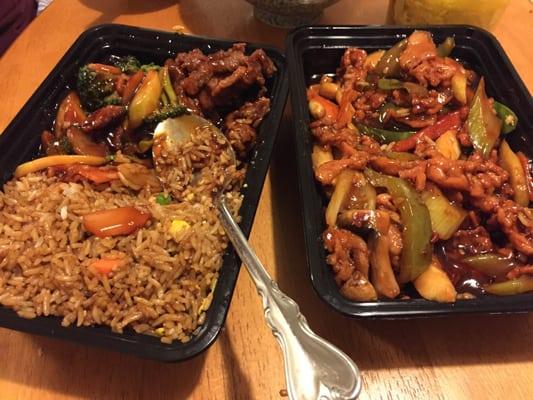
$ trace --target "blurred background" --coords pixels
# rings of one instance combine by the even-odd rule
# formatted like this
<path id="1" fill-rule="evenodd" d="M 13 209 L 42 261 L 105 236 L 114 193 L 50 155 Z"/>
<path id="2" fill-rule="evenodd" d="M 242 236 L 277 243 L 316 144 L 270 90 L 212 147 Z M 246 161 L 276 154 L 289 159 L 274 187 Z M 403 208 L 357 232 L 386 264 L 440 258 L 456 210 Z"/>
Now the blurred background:
<path id="1" fill-rule="evenodd" d="M 491 30 L 511 0 L 390 0 L 386 2 L 379 2 L 381 7 L 387 8 L 386 19 L 380 23 L 408 25 L 419 24 L 468 24 Z M 338 0 L 242 0 L 241 8 L 245 7 L 245 1 L 253 5 L 253 14 L 255 19 L 272 26 L 288 29 L 316 22 L 324 22 L 321 18 L 325 9 L 340 1 Z M 1 0 L 0 5 L 0 56 L 32 20 L 45 10 L 54 0 Z M 140 9 L 146 11 L 168 6 L 173 2 L 163 1 L 119 1 L 82 0 L 89 8 L 102 9 L 104 18 L 97 23 L 110 22 L 119 15 Z M 365 10 L 376 8 L 376 1 L 341 1 L 343 7 L 358 8 L 361 15 L 365 15 Z M 357 24 L 367 21 L 355 19 L 349 23 Z M 216 5 L 204 1 L 206 7 L 210 8 Z M 202 8 L 202 4 L 194 4 L 192 8 Z M 347 23 L 344 21 L 326 21 L 330 23 Z M 187 2 L 180 2 L 182 8 L 186 8 Z M 246 18 L 242 12 L 236 14 Z"/>

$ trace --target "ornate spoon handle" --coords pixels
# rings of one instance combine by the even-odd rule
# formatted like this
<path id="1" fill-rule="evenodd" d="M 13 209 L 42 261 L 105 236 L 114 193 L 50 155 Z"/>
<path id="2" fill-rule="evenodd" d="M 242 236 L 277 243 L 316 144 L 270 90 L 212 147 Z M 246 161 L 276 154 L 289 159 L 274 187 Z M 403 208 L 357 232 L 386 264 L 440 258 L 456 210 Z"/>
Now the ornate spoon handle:
<path id="1" fill-rule="evenodd" d="M 224 201 L 225 196 L 220 196 L 218 206 L 221 216 L 221 222 L 229 238 L 249 273 L 262 299 L 265 319 L 279 343 L 284 356 L 285 374 L 289 398 L 294 400 L 311 399 L 319 399 L 323 400 L 334 399 L 355 399 L 359 394 L 361 387 L 361 376 L 356 364 L 343 352 L 324 339 L 315 334 L 310 328 L 305 318 L 301 313 L 296 302 L 283 293 L 269 275 L 249 245 L 241 230 L 234 220 Z"/>

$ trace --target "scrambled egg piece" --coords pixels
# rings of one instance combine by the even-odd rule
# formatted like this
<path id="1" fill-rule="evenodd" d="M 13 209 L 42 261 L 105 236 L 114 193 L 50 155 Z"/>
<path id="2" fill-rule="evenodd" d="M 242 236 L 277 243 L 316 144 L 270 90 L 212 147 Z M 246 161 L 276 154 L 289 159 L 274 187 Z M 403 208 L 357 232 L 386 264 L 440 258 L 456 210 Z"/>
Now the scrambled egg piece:
<path id="1" fill-rule="evenodd" d="M 177 220 L 179 219 L 175 220 L 172 220 L 169 230 L 169 232 L 174 239 L 179 240 L 180 237 L 182 232 L 187 229 L 190 228 L 190 224 L 183 220 Z"/>

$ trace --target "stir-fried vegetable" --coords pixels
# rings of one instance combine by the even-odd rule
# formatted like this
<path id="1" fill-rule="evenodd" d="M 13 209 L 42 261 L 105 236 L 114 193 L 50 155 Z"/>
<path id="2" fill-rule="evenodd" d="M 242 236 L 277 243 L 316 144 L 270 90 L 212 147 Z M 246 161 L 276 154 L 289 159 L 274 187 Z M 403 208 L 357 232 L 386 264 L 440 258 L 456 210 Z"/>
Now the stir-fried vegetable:
<path id="1" fill-rule="evenodd" d="M 380 143 L 384 144 L 393 142 L 397 142 L 401 140 L 404 140 L 412 136 L 417 132 L 413 131 L 393 131 L 366 126 L 362 124 L 356 124 L 357 127 L 360 133 L 374 138 Z"/>
<path id="2" fill-rule="evenodd" d="M 453 76 L 451 81 L 452 89 L 454 96 L 460 103 L 465 104 L 467 103 L 467 80 L 466 75 L 461 71 L 457 71 Z"/>
<path id="3" fill-rule="evenodd" d="M 386 52 L 385 50 L 379 50 L 372 53 L 367 56 L 364 62 L 364 67 L 371 70 L 375 69 L 377 65 L 383 56 Z"/>
<path id="4" fill-rule="evenodd" d="M 140 190 L 145 187 L 148 187 L 154 190 L 159 190 L 161 187 L 160 183 L 153 169 L 149 169 L 143 165 L 136 163 L 123 163 L 118 165 L 117 169 L 119 178 L 124 185 L 134 190 Z"/>
<path id="5" fill-rule="evenodd" d="M 410 95 L 424 96 L 428 96 L 428 90 L 421 85 L 411 82 L 403 82 L 396 79 L 387 79 L 383 78 L 378 80 L 378 88 L 385 90 L 404 89 L 408 91 Z"/>
<path id="6" fill-rule="evenodd" d="M 383 124 L 388 122 L 391 116 L 393 115 L 397 117 L 405 117 L 409 116 L 411 110 L 409 108 L 397 107 L 394 103 L 388 102 L 381 106 L 378 112 L 378 119 L 379 123 Z"/>
<path id="7" fill-rule="evenodd" d="M 393 146 L 393 150 L 400 152 L 408 151 L 414 148 L 419 140 L 424 136 L 432 140 L 437 140 L 441 135 L 450 130 L 457 129 L 461 126 L 461 120 L 459 111 L 455 111 L 440 118 L 435 124 L 421 130 L 417 133 L 405 139 L 395 142 Z"/>
<path id="8" fill-rule="evenodd" d="M 330 149 L 327 149 L 323 147 L 318 145 L 314 145 L 313 148 L 311 156 L 312 158 L 313 166 L 315 169 L 326 162 L 333 160 L 333 155 Z"/>
<path id="9" fill-rule="evenodd" d="M 155 125 L 169 118 L 174 118 L 188 113 L 187 108 L 180 105 L 168 104 L 155 111 L 145 118 L 143 119 L 144 123 L 151 125 Z"/>
<path id="10" fill-rule="evenodd" d="M 404 228 L 402 238 L 404 246 L 400 261 L 400 270 L 399 279 L 400 283 L 405 283 L 416 279 L 428 266 L 431 261 L 432 254 L 431 237 L 432 233 L 431 226 L 431 220 L 429 212 L 427 208 L 422 202 L 416 192 L 409 183 L 402 179 L 378 173 L 370 169 L 365 169 L 365 176 L 373 186 L 386 188 L 400 212 L 402 224 Z"/>
<path id="11" fill-rule="evenodd" d="M 445 157 L 451 160 L 456 160 L 460 158 L 461 154 L 461 148 L 459 142 L 457 138 L 457 132 L 454 130 L 447 131 L 441 136 L 436 140 L 435 145 L 436 149 Z"/>
<path id="12" fill-rule="evenodd" d="M 129 121 L 129 126 L 134 129 L 140 126 L 145 118 L 154 112 L 157 108 L 162 91 L 162 87 L 158 72 L 153 70 L 148 72 L 131 102 L 128 113 Z"/>
<path id="13" fill-rule="evenodd" d="M 467 124 L 471 140 L 474 148 L 482 153 L 484 157 L 488 157 L 495 144 L 500 134 L 502 122 L 495 114 L 492 106 L 486 94 L 484 78 L 481 78 L 474 96 L 468 117 Z"/>
<path id="14" fill-rule="evenodd" d="M 102 165 L 107 163 L 109 161 L 104 157 L 86 156 L 74 155 L 53 155 L 39 158 L 19 165 L 15 171 L 14 176 L 17 178 L 51 167 L 59 165 L 70 165 L 79 163 L 89 165 Z"/>
<path id="15" fill-rule="evenodd" d="M 59 106 L 55 122 L 54 133 L 56 138 L 61 138 L 65 133 L 66 126 L 70 126 L 72 124 L 80 124 L 87 119 L 86 114 L 82 108 L 79 97 L 74 91 L 71 91 L 62 101 Z"/>
<path id="16" fill-rule="evenodd" d="M 485 290 L 489 293 L 501 296 L 514 295 L 528 292 L 533 291 L 533 277 L 531 276 L 524 275 L 519 278 L 502 282 L 492 284 L 485 286 Z"/>
<path id="17" fill-rule="evenodd" d="M 506 141 L 504 140 L 500 143 L 499 152 L 500 165 L 509 173 L 509 179 L 514 192 L 514 200 L 520 205 L 526 207 L 529 203 L 530 196 L 525 172 L 519 158 L 512 150 Z"/>
<path id="18" fill-rule="evenodd" d="M 87 65 L 80 68 L 78 74 L 76 87 L 82 103 L 83 107 L 90 111 L 93 111 L 106 105 L 115 104 L 120 104 L 121 100 L 115 93 L 115 76 L 109 73 L 99 72 L 92 69 Z"/>
<path id="19" fill-rule="evenodd" d="M 341 209 L 342 205 L 347 197 L 352 186 L 353 181 L 355 176 L 355 172 L 350 170 L 344 170 L 338 176 L 332 196 L 328 204 L 325 215 L 327 225 L 331 227 L 335 226 L 336 224 L 338 214 Z"/>
<path id="20" fill-rule="evenodd" d="M 455 39 L 452 37 L 447 37 L 437 48 L 437 54 L 441 57 L 446 57 L 450 55 L 453 50 L 455 46 Z"/>
<path id="21" fill-rule="evenodd" d="M 178 101 L 177 96 L 172 85 L 169 75 L 168 67 L 166 66 L 160 69 L 160 77 L 163 87 L 164 92 L 167 96 L 169 100 L 169 102 L 173 105 L 177 105 Z"/>
<path id="22" fill-rule="evenodd" d="M 140 141 L 139 140 L 138 146 L 137 146 L 140 153 L 145 153 L 151 149 L 152 149 L 154 141 L 153 139 L 144 139 Z"/>
<path id="23" fill-rule="evenodd" d="M 172 201 L 172 197 L 169 193 L 169 195 L 166 195 L 162 193 L 161 193 L 157 195 L 155 199 L 157 204 L 162 205 L 167 205 L 171 203 Z"/>
<path id="24" fill-rule="evenodd" d="M 446 240 L 452 237 L 467 216 L 467 212 L 461 207 L 450 202 L 436 186 L 429 186 L 426 190 L 422 192 L 421 197 L 429 212 L 431 220 L 432 231 L 439 235 L 440 239 Z"/>
<path id="25" fill-rule="evenodd" d="M 397 43 L 383 54 L 373 71 L 373 72 L 379 76 L 391 77 L 395 76 L 399 73 L 400 69 L 399 58 L 401 53 L 407 46 L 407 39 L 403 39 Z"/>
<path id="26" fill-rule="evenodd" d="M 102 258 L 91 263 L 88 268 L 97 273 L 103 275 L 107 276 L 112 272 L 121 267 L 125 262 L 124 258 Z"/>
<path id="27" fill-rule="evenodd" d="M 80 129 L 73 126 L 66 130 L 66 135 L 72 147 L 73 151 L 77 154 L 81 155 L 90 156 L 104 157 L 108 154 L 105 144 L 101 143 L 96 143 L 84 132 Z"/>
<path id="28" fill-rule="evenodd" d="M 119 179 L 118 173 L 116 168 L 111 166 L 109 167 L 99 167 L 87 165 L 79 164 L 76 164 L 68 166 L 57 166 L 57 168 L 66 172 L 70 174 L 79 176 L 84 178 L 96 184 L 100 184 L 110 182 Z"/>
<path id="29" fill-rule="evenodd" d="M 510 257 L 506 257 L 498 254 L 490 253 L 486 253 L 464 258 L 462 262 L 472 268 L 489 276 L 496 277 L 504 277 L 516 264 L 515 260 Z"/>
<path id="30" fill-rule="evenodd" d="M 419 294 L 425 299 L 433 301 L 450 303 L 456 301 L 457 293 L 453 284 L 447 274 L 443 270 L 437 258 L 433 257 L 432 261 L 428 268 L 416 278 L 413 282 L 414 285 Z"/>
<path id="31" fill-rule="evenodd" d="M 135 93 L 142 81 L 144 77 L 144 73 L 142 71 L 138 71 L 132 75 L 129 79 L 124 89 L 122 97 L 122 104 L 126 105 L 129 104 L 135 94 Z"/>
<path id="32" fill-rule="evenodd" d="M 403 88 L 403 82 L 400 81 L 396 79 L 388 79 L 382 78 L 378 80 L 378 88 L 384 90 L 404 89 Z"/>
<path id="33" fill-rule="evenodd" d="M 145 226 L 151 218 L 151 214 L 147 212 L 142 211 L 130 206 L 99 211 L 87 214 L 83 216 L 82 221 L 85 229 L 89 232 L 99 237 L 117 236 L 130 234 Z"/>
<path id="34" fill-rule="evenodd" d="M 510 108 L 503 104 L 496 101 L 495 100 L 493 105 L 497 115 L 500 120 L 502 120 L 503 125 L 502 126 L 502 132 L 505 134 L 512 132 L 516 127 L 518 122 L 518 118 L 514 112 Z"/>
<path id="35" fill-rule="evenodd" d="M 129 55 L 121 57 L 113 57 L 112 60 L 113 65 L 117 67 L 124 73 L 129 74 L 133 74 L 139 71 L 141 67 L 141 63 L 136 57 Z"/>

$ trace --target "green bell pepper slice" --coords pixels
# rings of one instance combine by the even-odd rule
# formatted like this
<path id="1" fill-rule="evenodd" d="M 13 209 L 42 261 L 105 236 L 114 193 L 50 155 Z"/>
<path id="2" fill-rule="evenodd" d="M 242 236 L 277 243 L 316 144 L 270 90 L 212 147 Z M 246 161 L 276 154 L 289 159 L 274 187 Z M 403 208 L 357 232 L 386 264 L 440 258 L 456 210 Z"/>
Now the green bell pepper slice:
<path id="1" fill-rule="evenodd" d="M 455 41 L 453 37 L 448 37 L 438 46 L 437 50 L 437 54 L 441 57 L 446 57 L 450 55 L 453 50 L 455 46 Z"/>
<path id="2" fill-rule="evenodd" d="M 357 127 L 360 133 L 371 137 L 378 141 L 381 144 L 385 144 L 398 141 L 403 140 L 408 138 L 416 133 L 416 131 L 392 131 L 376 128 L 375 128 L 360 124 L 356 124 Z"/>
<path id="3" fill-rule="evenodd" d="M 488 293 L 501 296 L 514 295 L 528 292 L 533 291 L 533 277 L 525 275 L 523 275 L 516 279 L 506 281 L 498 283 L 495 283 L 485 286 L 485 289 Z"/>
<path id="4" fill-rule="evenodd" d="M 382 174 L 367 168 L 364 172 L 365 176 L 373 186 L 385 188 L 392 197 L 394 203 L 400 212 L 401 221 L 404 228 L 402 234 L 403 244 L 403 248 L 400 260 L 400 265 L 399 282 L 403 284 L 407 282 L 412 281 L 427 269 L 431 262 L 433 253 L 431 242 L 432 232 L 430 215 L 428 209 L 421 200 L 418 194 L 414 189 L 407 181 L 403 179 Z"/>
<path id="5" fill-rule="evenodd" d="M 387 77 L 396 76 L 400 71 L 400 67 L 399 58 L 401 54 L 407 46 L 407 39 L 403 39 L 395 44 L 394 46 L 385 52 L 376 66 L 373 72 L 379 76 L 383 76 Z"/>
<path id="6" fill-rule="evenodd" d="M 467 120 L 467 125 L 469 132 L 470 138 L 475 149 L 481 152 L 486 159 L 489 156 L 500 134 L 502 126 L 502 121 L 494 114 L 493 109 L 486 94 L 484 78 L 481 78 L 474 96 L 469 114 Z"/>
<path id="7" fill-rule="evenodd" d="M 496 101 L 494 101 L 494 109 L 496 112 L 497 116 L 501 119 L 503 123 L 502 127 L 502 131 L 505 135 L 511 132 L 516 128 L 518 121 L 518 117 L 510 108 L 503 104 Z"/>

